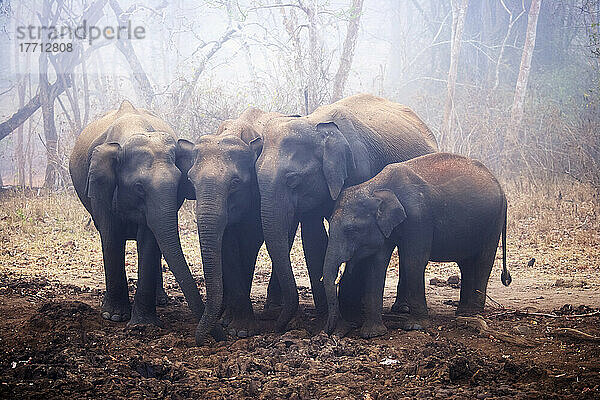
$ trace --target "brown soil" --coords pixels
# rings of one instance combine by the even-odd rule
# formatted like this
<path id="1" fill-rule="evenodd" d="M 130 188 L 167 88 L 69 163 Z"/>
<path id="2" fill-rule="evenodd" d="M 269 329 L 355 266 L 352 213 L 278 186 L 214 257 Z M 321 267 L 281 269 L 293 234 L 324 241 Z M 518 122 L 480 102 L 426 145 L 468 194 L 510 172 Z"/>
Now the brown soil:
<path id="1" fill-rule="evenodd" d="M 106 321 L 99 317 L 103 278 L 98 234 L 88 223 L 89 217 L 71 195 L 32 197 L 5 194 L 0 199 L 0 398 L 98 397 L 103 398 L 354 398 L 358 399 L 415 398 L 600 398 L 600 321 L 599 266 L 600 257 L 599 208 L 597 192 L 581 185 L 540 187 L 513 185 L 508 189 L 511 217 L 509 224 L 509 263 L 514 283 L 507 289 L 500 284 L 500 264 L 495 265 L 488 291 L 490 296 L 484 316 L 487 330 L 453 317 L 459 289 L 443 282 L 459 272 L 455 264 L 431 264 L 426 275 L 431 322 L 425 331 L 405 332 L 399 329 L 400 320 L 386 313 L 384 320 L 389 330 L 384 337 L 363 341 L 354 333 L 342 339 L 325 336 L 314 314 L 301 248 L 297 242 L 292 255 L 301 296 L 301 309 L 285 335 L 271 333 L 272 321 L 260 320 L 261 333 L 251 338 L 194 347 L 193 333 L 196 323 L 170 273 L 165 273 L 166 288 L 171 298 L 169 305 L 158 310 L 165 328 L 141 327 L 126 329 L 125 324 Z M 181 212 L 183 246 L 199 283 L 203 287 L 192 205 L 188 203 Z M 267 253 L 262 250 L 252 291 L 256 310 L 262 309 L 270 267 Z M 385 307 L 392 305 L 397 281 L 397 260 L 390 265 L 385 295 Z M 128 244 L 127 266 L 132 296 L 135 288 L 135 247 Z M 533 267 L 526 265 L 535 256 Z M 591 335 L 583 340 L 581 332 Z"/>

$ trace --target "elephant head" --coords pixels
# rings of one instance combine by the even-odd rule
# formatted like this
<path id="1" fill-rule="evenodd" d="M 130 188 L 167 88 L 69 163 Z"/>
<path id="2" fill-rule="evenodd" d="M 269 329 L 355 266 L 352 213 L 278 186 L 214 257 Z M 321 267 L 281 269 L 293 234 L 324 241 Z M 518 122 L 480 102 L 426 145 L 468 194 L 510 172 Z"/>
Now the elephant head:
<path id="1" fill-rule="evenodd" d="M 406 219 L 405 209 L 392 191 L 386 189 L 374 190 L 369 188 L 364 183 L 344 190 L 338 200 L 331 218 L 329 228 L 330 237 L 324 261 L 323 280 L 328 301 L 329 319 L 327 327 L 332 330 L 339 315 L 337 293 L 337 286 L 346 268 L 341 266 L 350 260 L 357 261 L 373 254 L 384 245 L 385 240 L 391 236 L 393 231 Z"/>
<path id="2" fill-rule="evenodd" d="M 176 141 L 173 132 L 156 131 L 148 116 L 133 109 L 129 113 L 115 120 L 101 138 L 104 142 L 95 146 L 89 155 L 89 166 L 86 189 L 86 195 L 89 199 L 94 213 L 95 222 L 99 230 L 108 229 L 115 220 L 114 215 L 121 219 L 147 225 L 152 231 L 163 255 L 179 284 L 191 309 L 199 316 L 203 313 L 203 304 L 196 284 L 191 274 L 182 251 L 179 237 L 177 212 L 183 201 L 181 185 L 182 179 L 191 164 L 192 143 L 182 140 Z"/>
<path id="3" fill-rule="evenodd" d="M 256 158 L 256 141 L 251 145 L 246 142 L 256 138 L 251 135 L 230 135 L 225 131 L 218 135 L 203 135 L 195 147 L 195 162 L 187 175 L 194 186 L 196 197 L 196 212 L 200 245 L 207 292 L 206 307 L 196 332 L 196 343 L 201 345 L 219 317 L 223 301 L 223 268 L 221 255 L 223 236 L 226 226 L 236 224 L 252 209 L 258 209 L 258 191 L 254 166 Z"/>
<path id="4" fill-rule="evenodd" d="M 289 237 L 295 227 L 294 218 L 301 218 L 303 214 L 319 213 L 319 217 L 327 215 L 349 176 L 355 173 L 355 158 L 348 142 L 335 123 L 330 121 L 315 123 L 306 117 L 301 118 L 280 118 L 271 120 L 264 129 L 264 140 L 263 149 L 256 163 L 256 169 L 261 198 L 261 213 L 265 242 L 281 285 L 284 302 L 284 307 L 277 326 L 282 329 L 294 312 L 294 303 L 297 304 L 297 294 L 291 268 L 289 253 Z"/>

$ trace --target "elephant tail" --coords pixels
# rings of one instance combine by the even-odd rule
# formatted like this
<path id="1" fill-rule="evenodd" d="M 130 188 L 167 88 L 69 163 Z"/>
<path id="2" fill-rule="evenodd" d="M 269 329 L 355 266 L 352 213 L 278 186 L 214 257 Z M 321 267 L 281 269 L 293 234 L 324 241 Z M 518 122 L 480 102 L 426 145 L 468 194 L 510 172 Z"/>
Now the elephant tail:
<path id="1" fill-rule="evenodd" d="M 502 257 L 503 269 L 501 275 L 501 280 L 504 286 L 509 286 L 512 281 L 511 275 L 507 268 L 506 245 L 507 220 L 507 214 L 506 199 L 505 201 L 504 220 L 501 234 L 502 238 Z"/>

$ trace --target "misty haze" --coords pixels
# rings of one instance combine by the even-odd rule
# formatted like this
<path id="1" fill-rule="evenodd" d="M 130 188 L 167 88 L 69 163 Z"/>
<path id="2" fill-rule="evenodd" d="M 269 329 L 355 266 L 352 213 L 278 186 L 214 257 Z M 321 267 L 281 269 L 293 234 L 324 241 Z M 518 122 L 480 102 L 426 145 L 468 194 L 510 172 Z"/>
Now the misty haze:
<path id="1" fill-rule="evenodd" d="M 0 398 L 126 397 L 143 398 L 599 398 L 600 385 L 600 0 L 0 0 Z"/>

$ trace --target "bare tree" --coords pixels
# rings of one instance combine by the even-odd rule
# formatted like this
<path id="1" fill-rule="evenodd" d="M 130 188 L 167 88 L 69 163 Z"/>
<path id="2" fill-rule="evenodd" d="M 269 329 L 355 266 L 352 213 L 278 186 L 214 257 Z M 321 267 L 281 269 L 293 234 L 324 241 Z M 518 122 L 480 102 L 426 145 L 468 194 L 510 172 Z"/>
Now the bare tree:
<path id="1" fill-rule="evenodd" d="M 23 125 L 20 125 L 17 130 L 16 158 L 17 164 L 17 185 L 24 187 L 25 185 L 25 164 L 23 144 L 23 137 L 24 129 Z M 18 82 L 17 87 L 17 91 L 19 104 L 19 108 L 23 107 L 25 103 L 26 89 L 26 85 L 25 74 L 22 75 L 19 64 L 15 64 Z M 23 7 L 21 3 L 17 10 L 17 18 L 19 18 Z M 27 54 L 25 71 L 29 70 L 29 54 Z M 18 55 L 18 50 L 15 46 L 15 60 Z"/>
<path id="2" fill-rule="evenodd" d="M 444 119 L 442 129 L 443 135 L 449 135 L 453 132 L 454 110 L 454 99 L 460 51 L 465 18 L 468 6 L 468 0 L 461 0 L 460 5 L 457 0 L 451 0 L 452 6 L 452 25 L 451 44 L 450 65 L 448 74 L 447 91 L 447 95 L 444 112 Z"/>
<path id="3" fill-rule="evenodd" d="M 146 73 L 136 53 L 130 40 L 122 38 L 116 41 L 116 46 L 123 55 L 130 66 L 134 80 L 134 86 L 138 92 L 140 98 L 145 104 L 145 106 L 150 107 L 154 98 L 155 94 L 154 90 Z M 132 13 L 136 10 L 137 5 L 135 4 L 130 7 L 127 11 L 124 12 L 117 0 L 110 0 L 110 4 L 120 25 L 127 25 Z"/>
<path id="4" fill-rule="evenodd" d="M 500 68 L 504 53 L 507 46 L 508 40 L 512 32 L 514 26 L 521 17 L 525 12 L 524 0 L 521 1 L 521 10 L 519 14 L 515 17 L 513 12 L 506 5 L 504 0 L 500 0 L 503 7 L 509 16 L 509 21 L 506 34 L 501 45 L 500 50 L 497 61 L 495 71 L 495 80 L 494 85 L 492 90 L 496 90 L 498 88 L 500 80 Z"/>
<path id="5" fill-rule="evenodd" d="M 0 140 L 2 140 L 20 126 L 36 112 L 42 105 L 42 95 L 39 91 L 36 95 L 32 97 L 9 118 L 0 124 Z M 61 70 L 65 73 L 70 73 L 81 61 L 85 57 L 89 57 L 90 54 L 98 48 L 98 46 L 91 46 L 85 52 L 75 41 L 73 51 L 67 55 L 60 56 Z M 80 19 L 80 22 L 85 20 L 89 26 L 96 23 L 102 15 L 102 10 L 107 0 L 96 0 L 85 9 Z M 55 98 L 66 90 L 66 85 L 71 80 L 60 78 L 48 86 L 47 91 L 48 99 Z M 59 6 L 49 20 L 57 19 L 61 9 Z M 49 3 L 52 0 L 44 0 Z"/>
<path id="6" fill-rule="evenodd" d="M 342 98 L 343 92 L 349 73 L 351 67 L 358 34 L 360 19 L 362 12 L 363 0 L 352 0 L 352 6 L 350 12 L 349 21 L 340 62 L 337 73 L 335 75 L 331 100 L 336 101 Z"/>
<path id="7" fill-rule="evenodd" d="M 507 137 L 512 138 L 516 138 L 519 134 L 520 127 L 523 116 L 524 104 L 532 57 L 535 45 L 537 24 L 541 4 L 541 0 L 532 0 L 528 16 L 527 28 L 525 41 L 523 49 L 518 79 L 516 84 L 513 105 L 512 105 L 510 122 L 508 128 Z M 501 144 L 501 149 L 503 148 L 504 140 Z"/>

